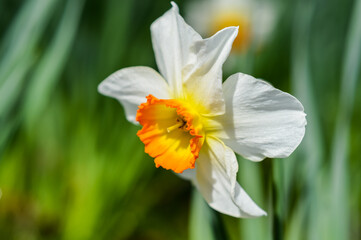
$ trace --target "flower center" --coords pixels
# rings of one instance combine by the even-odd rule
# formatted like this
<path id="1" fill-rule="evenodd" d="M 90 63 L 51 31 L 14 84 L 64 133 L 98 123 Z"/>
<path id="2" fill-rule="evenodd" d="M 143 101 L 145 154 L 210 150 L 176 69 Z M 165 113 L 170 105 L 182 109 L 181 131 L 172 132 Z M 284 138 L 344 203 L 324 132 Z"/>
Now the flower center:
<path id="1" fill-rule="evenodd" d="M 183 128 L 185 127 L 183 126 L 186 126 L 186 121 L 184 120 L 180 117 L 179 116 L 176 120 L 177 123 L 172 126 L 167 128 L 167 132 L 169 133 L 175 130 L 176 129 L 180 129 L 187 130 Z"/>
<path id="2" fill-rule="evenodd" d="M 212 32 L 215 33 L 220 30 L 226 27 L 233 26 L 239 26 L 239 31 L 237 36 L 233 43 L 232 51 L 237 51 L 241 52 L 245 50 L 249 45 L 251 35 L 249 17 L 244 13 L 230 9 L 225 10 L 221 11 L 213 18 L 211 26 L 212 26 Z"/>
<path id="3" fill-rule="evenodd" d="M 187 169 L 195 167 L 195 163 L 204 140 L 204 134 L 202 125 L 198 113 L 192 109 L 188 103 L 182 101 L 171 99 L 158 99 L 152 95 L 148 95 L 146 103 L 141 104 L 137 112 L 136 119 L 143 127 L 137 134 L 142 142 L 145 144 L 145 152 L 155 159 L 156 168 L 160 166 L 166 169 L 170 169 L 177 173 L 180 173 Z"/>

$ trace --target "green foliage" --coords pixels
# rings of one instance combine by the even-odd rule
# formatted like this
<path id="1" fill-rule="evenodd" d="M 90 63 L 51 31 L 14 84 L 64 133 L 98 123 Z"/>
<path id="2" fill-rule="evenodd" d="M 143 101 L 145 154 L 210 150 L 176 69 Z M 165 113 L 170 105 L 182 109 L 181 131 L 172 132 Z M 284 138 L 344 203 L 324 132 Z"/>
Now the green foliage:
<path id="1" fill-rule="evenodd" d="M 280 17 L 270 39 L 261 49 L 252 49 L 225 68 L 225 75 L 237 72 L 246 72 L 268 81 L 280 89 L 294 94 L 304 104 L 308 122 L 305 138 L 297 151 L 289 159 L 266 160 L 260 163 L 255 163 L 239 158 L 239 181 L 252 198 L 269 213 L 267 217 L 256 219 L 236 219 L 213 212 L 197 193 L 191 194 L 191 185 L 168 171 L 155 168 L 152 159 L 146 155 L 136 133 L 139 128 L 127 122 L 121 106 L 114 100 L 100 95 L 97 91 L 97 85 L 112 72 L 123 67 L 141 65 L 156 67 L 152 50 L 149 26 L 171 6 L 168 1 L 111 0 L 107 1 L 83 0 L 37 0 L 0 1 L 0 188 L 2 195 L 0 201 L 0 239 L 245 239 L 360 239 L 361 207 L 360 173 L 361 119 L 360 75 L 361 57 L 361 1 L 314 0 L 272 1 L 278 4 Z M 182 12 L 188 1 L 177 1 Z"/>

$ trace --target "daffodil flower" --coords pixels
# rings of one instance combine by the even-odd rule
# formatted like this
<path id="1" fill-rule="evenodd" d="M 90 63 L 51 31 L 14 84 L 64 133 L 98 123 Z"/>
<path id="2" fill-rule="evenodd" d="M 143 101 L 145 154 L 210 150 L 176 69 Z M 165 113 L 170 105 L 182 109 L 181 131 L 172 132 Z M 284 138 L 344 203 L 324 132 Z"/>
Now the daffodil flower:
<path id="1" fill-rule="evenodd" d="M 186 19 L 202 34 L 212 34 L 228 26 L 239 26 L 239 32 L 237 37 L 234 42 L 232 51 L 238 53 L 243 53 L 252 45 L 256 47 L 263 46 L 275 25 L 277 14 L 275 3 L 271 3 L 270 1 L 256 0 L 199 0 L 197 1 L 191 1 L 187 4 L 186 13 Z"/>
<path id="2" fill-rule="evenodd" d="M 149 67 L 131 67 L 122 69 L 112 74 L 99 85 L 99 92 L 117 99 L 123 105 L 127 119 L 131 122 L 143 126 L 137 134 L 145 146 L 145 152 L 154 158 L 156 167 L 161 167 L 172 170 L 181 176 L 192 181 L 212 208 L 226 214 L 236 217 L 253 217 L 265 215 L 264 211 L 256 205 L 236 181 L 238 166 L 235 152 L 252 161 L 260 161 L 267 157 L 273 158 L 286 157 L 291 154 L 303 138 L 306 121 L 302 104 L 293 96 L 276 89 L 266 82 L 241 73 L 231 75 L 222 86 L 222 65 L 228 56 L 237 33 L 238 27 L 228 27 L 218 32 L 212 37 L 204 39 L 187 24 L 179 14 L 178 6 L 172 2 L 173 7 L 151 25 L 152 42 L 158 67 L 161 75 Z"/>

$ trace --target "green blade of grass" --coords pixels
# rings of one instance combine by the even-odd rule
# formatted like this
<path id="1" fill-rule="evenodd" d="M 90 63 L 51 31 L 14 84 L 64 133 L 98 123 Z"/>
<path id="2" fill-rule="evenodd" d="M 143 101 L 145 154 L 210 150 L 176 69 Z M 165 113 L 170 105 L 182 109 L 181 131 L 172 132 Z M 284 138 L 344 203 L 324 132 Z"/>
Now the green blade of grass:
<path id="1" fill-rule="evenodd" d="M 27 54 L 17 65 L 0 88 L 0 118 L 4 119 L 8 114 L 11 109 L 12 109 L 22 90 L 21 86 L 24 80 L 26 75 L 32 66 L 35 60 L 33 56 Z"/>
<path id="2" fill-rule="evenodd" d="M 304 233 L 304 238 L 311 239 L 321 239 L 320 234 L 321 213 L 321 207 L 319 194 L 327 194 L 324 188 L 318 189 L 316 184 L 317 180 L 317 174 L 320 169 L 320 165 L 324 157 L 324 141 L 322 136 L 319 112 L 317 108 L 314 86 L 310 66 L 310 40 L 313 15 L 315 6 L 312 1 L 307 2 L 299 1 L 295 9 L 296 13 L 294 17 L 294 32 L 292 46 L 292 83 L 295 95 L 302 103 L 305 109 L 307 116 L 307 123 L 305 136 L 302 143 L 287 165 L 288 170 L 294 169 L 294 175 L 302 177 L 296 182 L 303 181 L 305 185 L 304 190 L 300 193 L 302 197 L 299 201 L 299 211 L 304 211 L 306 214 L 295 215 L 305 217 L 308 219 L 293 219 L 293 220 L 306 225 L 306 231 L 300 231 L 294 224 L 292 230 Z M 304 165 L 296 167 L 289 165 L 298 164 L 299 166 L 301 160 Z M 292 183 L 289 178 L 285 180 L 289 183 Z M 288 233 L 291 235 L 295 235 L 295 233 Z M 302 224 L 299 228 L 303 228 Z"/>
<path id="3" fill-rule="evenodd" d="M 349 234 L 350 212 L 349 205 L 348 168 L 348 151 L 350 140 L 350 126 L 353 109 L 356 85 L 359 78 L 361 59 L 361 0 L 355 1 L 347 36 L 342 70 L 341 83 L 339 106 L 335 129 L 332 146 L 331 169 L 331 175 L 332 179 L 331 186 L 332 211 L 333 217 L 338 220 L 332 222 L 331 231 L 334 239 L 349 239 Z"/>
<path id="4" fill-rule="evenodd" d="M 12 73 L 18 64 L 25 55 L 30 54 L 34 51 L 34 48 L 42 35 L 50 17 L 51 17 L 57 2 L 56 0 L 35 0 L 31 1 L 27 1 L 21 9 L 13 23 L 10 27 L 4 38 L 1 48 L 1 52 L 3 56 L 0 60 L 0 87 Z"/>
<path id="5" fill-rule="evenodd" d="M 51 98 L 51 94 L 55 87 L 55 85 L 64 67 L 74 41 L 79 22 L 84 0 L 72 0 L 68 1 L 60 23 L 53 41 L 38 65 L 34 74 L 30 85 L 26 94 L 24 112 L 25 110 L 25 117 L 28 125 L 32 126 L 41 113 L 46 104 Z"/>
<path id="6" fill-rule="evenodd" d="M 267 209 L 265 198 L 265 194 L 263 192 L 263 185 L 265 181 L 263 178 L 261 170 L 261 164 L 250 161 L 245 159 L 241 157 L 238 157 L 239 161 L 239 169 L 238 178 L 241 185 L 245 190 L 258 205 L 267 212 L 268 216 L 251 219 L 240 219 L 240 229 L 241 239 L 255 240 L 260 239 L 266 240 L 271 238 L 270 226 L 272 213 L 272 209 Z M 269 159 L 264 161 L 270 161 Z"/>
<path id="7" fill-rule="evenodd" d="M 27 1 L 17 15 L 12 25 L 10 25 L 9 29 L 6 33 L 2 43 L 1 50 L 2 56 L 0 60 L 0 119 L 1 117 L 2 128 L 10 130 L 11 123 L 8 123 L 8 114 L 13 108 L 23 90 L 24 83 L 26 80 L 26 75 L 30 70 L 34 63 L 36 58 L 35 49 L 44 31 L 48 21 L 53 11 L 57 1 L 53 0 L 46 1 L 42 0 L 35 0 L 31 1 Z M 2 142 L 5 143 L 7 134 L 4 133 L 7 131 L 1 131 L 0 135 L 3 140 Z"/>
<path id="8" fill-rule="evenodd" d="M 104 72 L 108 74 L 112 71 L 117 70 L 117 69 L 126 49 L 129 48 L 129 44 L 126 44 L 126 40 L 129 39 L 129 33 L 131 22 L 131 12 L 134 1 L 128 0 L 116 1 L 118 0 L 110 0 L 106 6 L 105 17 L 104 22 L 104 27 L 101 34 L 99 54 L 99 61 L 98 65 L 100 74 Z"/>
<path id="9" fill-rule="evenodd" d="M 189 240 L 198 240 L 205 239 L 214 240 L 216 239 L 213 233 L 212 225 L 211 220 L 212 222 L 212 215 L 211 210 L 199 192 L 195 189 L 193 189 L 192 196 L 190 215 L 189 230 Z"/>

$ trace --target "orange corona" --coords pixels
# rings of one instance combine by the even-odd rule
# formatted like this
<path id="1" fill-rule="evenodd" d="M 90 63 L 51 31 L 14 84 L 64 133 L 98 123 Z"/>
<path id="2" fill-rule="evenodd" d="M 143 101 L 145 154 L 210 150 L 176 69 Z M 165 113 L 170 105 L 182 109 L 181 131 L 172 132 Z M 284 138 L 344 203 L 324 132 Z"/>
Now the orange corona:
<path id="1" fill-rule="evenodd" d="M 145 145 L 145 152 L 155 159 L 156 168 L 160 166 L 166 169 L 170 169 L 177 173 L 182 173 L 184 170 L 195 167 L 195 162 L 198 157 L 199 153 L 204 141 L 204 135 L 200 117 L 197 112 L 192 109 L 188 104 L 179 100 L 171 99 L 158 99 L 152 95 L 148 95 L 147 102 L 140 104 L 137 111 L 136 120 L 144 127 L 136 133 Z"/>

